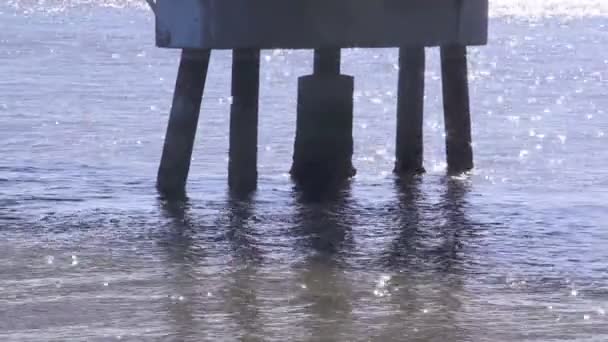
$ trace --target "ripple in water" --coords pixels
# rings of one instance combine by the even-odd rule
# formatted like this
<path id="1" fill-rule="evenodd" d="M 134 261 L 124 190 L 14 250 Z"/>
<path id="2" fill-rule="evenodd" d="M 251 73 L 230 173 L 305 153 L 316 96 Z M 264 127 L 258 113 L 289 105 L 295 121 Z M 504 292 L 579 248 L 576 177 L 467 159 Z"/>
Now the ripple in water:
<path id="1" fill-rule="evenodd" d="M 154 182 L 177 65 L 177 52 L 155 49 L 150 15 L 143 1 L 11 1 L 0 4 L 0 22 L 7 23 L 0 34 L 0 75 L 0 112 L 6 117 L 0 131 L 0 341 L 111 340 L 286 340 L 321 340 L 434 341 L 573 341 L 605 340 L 608 335 L 606 277 L 608 192 L 605 100 L 606 60 L 596 52 L 608 43 L 603 30 L 608 6 L 604 1 L 492 1 L 492 38 L 489 46 L 470 49 L 471 91 L 477 169 L 469 175 L 446 177 L 438 50 L 429 48 L 425 110 L 425 145 L 426 175 L 402 183 L 393 179 L 397 52 L 393 49 L 344 51 L 344 70 L 356 76 L 355 132 L 357 177 L 335 197 L 312 202 L 293 188 L 288 176 L 295 123 L 295 77 L 310 72 L 311 54 L 303 51 L 265 51 L 260 109 L 260 191 L 250 199 L 232 198 L 226 188 L 230 55 L 214 51 L 189 184 L 189 202 L 167 204 L 156 197 Z"/>

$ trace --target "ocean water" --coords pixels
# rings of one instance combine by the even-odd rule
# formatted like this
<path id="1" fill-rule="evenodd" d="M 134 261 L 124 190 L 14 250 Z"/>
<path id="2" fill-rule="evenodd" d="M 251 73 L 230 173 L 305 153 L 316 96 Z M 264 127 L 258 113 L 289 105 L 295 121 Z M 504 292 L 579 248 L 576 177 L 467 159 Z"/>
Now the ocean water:
<path id="1" fill-rule="evenodd" d="M 608 339 L 608 59 L 608 2 L 600 0 L 493 1 L 489 46 L 468 49 L 476 168 L 470 176 L 446 177 L 438 50 L 429 48 L 425 108 L 425 175 L 399 184 L 391 173 L 393 165 L 397 74 L 397 49 L 344 50 L 343 72 L 356 76 L 354 133 L 356 177 L 341 193 L 320 203 L 305 202 L 294 189 L 288 175 L 294 138 L 296 78 L 311 72 L 311 51 L 263 51 L 259 135 L 259 190 L 250 200 L 232 198 L 226 191 L 231 53 L 213 51 L 185 203 L 169 203 L 159 199 L 154 187 L 180 52 L 154 48 L 153 17 L 141 1 L 39 1 L 9 0 L 0 4 L 0 303 L 0 341 L 604 341 Z"/>

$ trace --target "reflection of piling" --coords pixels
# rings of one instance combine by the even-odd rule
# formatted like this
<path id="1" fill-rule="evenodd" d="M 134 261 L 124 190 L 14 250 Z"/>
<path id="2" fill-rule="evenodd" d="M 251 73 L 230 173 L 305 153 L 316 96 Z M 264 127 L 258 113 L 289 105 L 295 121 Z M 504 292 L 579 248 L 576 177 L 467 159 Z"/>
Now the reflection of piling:
<path id="1" fill-rule="evenodd" d="M 161 162 L 158 172 L 157 187 L 164 196 L 182 196 L 185 192 L 185 186 L 188 174 L 199 115 L 201 102 L 207 73 L 210 55 L 210 50 L 183 50 L 179 67 L 175 88 L 174 97 L 164 144 Z"/>
<path id="2" fill-rule="evenodd" d="M 467 63 L 466 46 L 443 46 L 441 49 L 441 60 L 445 129 L 446 133 L 446 149 L 448 169 L 448 173 L 459 173 L 473 169 L 473 155 L 471 143 L 471 123 L 469 103 Z"/>
<path id="3" fill-rule="evenodd" d="M 425 62 L 425 52 L 424 47 L 415 47 L 413 48 L 401 48 L 399 51 L 399 76 L 398 87 L 397 120 L 396 154 L 395 173 L 400 174 L 415 174 L 424 172 L 423 163 L 423 116 L 424 84 Z"/>
<path id="4" fill-rule="evenodd" d="M 304 308 L 304 319 L 301 325 L 309 330 L 309 338 L 303 340 L 318 341 L 321 335 L 327 341 L 335 341 L 344 340 L 342 333 L 351 328 L 353 305 L 350 300 L 353 296 L 353 290 L 349 281 L 344 277 L 343 266 L 343 255 L 351 255 L 354 244 L 351 233 L 354 217 L 350 208 L 351 192 L 347 183 L 326 197 L 310 199 L 306 193 L 297 191 L 294 193 L 297 203 L 294 221 L 298 224 L 289 231 L 295 234 L 296 248 L 296 253 L 303 253 L 301 272 L 297 273 L 305 287 L 293 300 L 296 306 Z"/>
<path id="5" fill-rule="evenodd" d="M 237 192 L 249 192 L 255 190 L 257 182 L 257 156 L 258 122 L 259 73 L 260 65 L 260 51 L 256 49 L 238 49 L 233 51 L 232 86 L 232 100 L 230 122 L 229 170 L 228 178 L 230 188 Z"/>
<path id="6" fill-rule="evenodd" d="M 353 144 L 352 130 L 353 114 L 353 98 L 354 80 L 352 76 L 340 75 L 340 50 L 323 48 L 315 50 L 314 74 L 307 76 L 303 76 L 299 80 L 296 136 L 295 140 L 293 162 L 291 173 L 295 181 L 302 184 L 313 183 L 338 183 L 354 175 L 355 171 L 352 164 Z"/>

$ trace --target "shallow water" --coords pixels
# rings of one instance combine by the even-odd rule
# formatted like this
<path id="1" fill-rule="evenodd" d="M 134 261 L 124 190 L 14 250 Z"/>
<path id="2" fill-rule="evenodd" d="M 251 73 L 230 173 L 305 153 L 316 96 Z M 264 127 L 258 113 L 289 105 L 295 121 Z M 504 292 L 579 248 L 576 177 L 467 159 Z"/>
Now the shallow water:
<path id="1" fill-rule="evenodd" d="M 209 340 L 380 341 L 605 341 L 608 337 L 608 229 L 608 115 L 608 59 L 601 50 L 608 42 L 608 12 L 604 6 L 553 0 L 554 6 L 509 7 L 506 1 L 494 2 L 490 46 L 470 49 L 471 103 L 473 110 L 476 171 L 469 177 L 447 178 L 445 172 L 438 50 L 429 49 L 425 109 L 425 176 L 399 184 L 392 175 L 395 123 L 397 50 L 344 50 L 344 72 L 356 76 L 355 113 L 355 165 L 359 172 L 347 189 L 321 203 L 309 203 L 294 190 L 288 176 L 294 135 L 296 78 L 311 71 L 310 51 L 263 51 L 259 148 L 259 190 L 249 201 L 229 197 L 226 186 L 230 53 L 213 52 L 189 182 L 189 201 L 183 204 L 159 201 L 154 185 L 179 57 L 178 52 L 154 48 L 152 15 L 129 2 L 106 2 L 106 6 L 74 1 L 12 1 L 0 6 L 0 116 L 4 119 L 0 131 L 0 341 L 104 341 L 108 340 L 193 341 Z"/>

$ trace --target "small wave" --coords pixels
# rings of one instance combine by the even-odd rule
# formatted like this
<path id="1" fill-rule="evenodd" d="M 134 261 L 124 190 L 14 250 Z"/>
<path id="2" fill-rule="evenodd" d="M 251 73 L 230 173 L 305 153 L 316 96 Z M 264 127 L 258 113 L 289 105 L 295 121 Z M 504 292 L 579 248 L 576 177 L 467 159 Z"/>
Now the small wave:
<path id="1" fill-rule="evenodd" d="M 86 200 L 79 198 L 70 198 L 58 197 L 36 196 L 32 196 L 30 197 L 24 198 L 23 201 L 45 202 L 75 202 L 75 203 L 79 202 L 83 202 Z"/>

